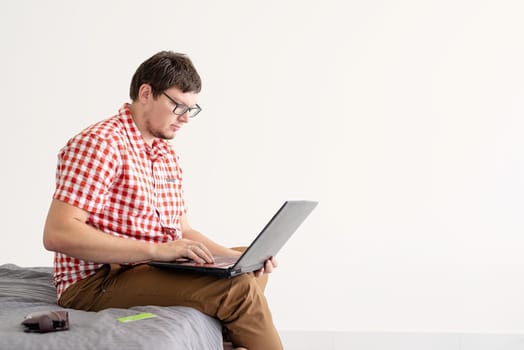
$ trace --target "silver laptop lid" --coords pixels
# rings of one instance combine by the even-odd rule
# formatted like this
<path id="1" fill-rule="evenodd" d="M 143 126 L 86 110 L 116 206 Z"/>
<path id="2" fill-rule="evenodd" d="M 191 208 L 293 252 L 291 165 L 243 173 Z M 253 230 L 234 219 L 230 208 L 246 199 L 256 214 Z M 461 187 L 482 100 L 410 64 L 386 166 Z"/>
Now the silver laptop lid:
<path id="1" fill-rule="evenodd" d="M 283 246 L 318 204 L 316 201 L 286 201 L 264 228 L 249 247 L 239 259 L 232 270 L 245 271 L 253 271 L 263 266 L 264 261 L 276 255 Z"/>

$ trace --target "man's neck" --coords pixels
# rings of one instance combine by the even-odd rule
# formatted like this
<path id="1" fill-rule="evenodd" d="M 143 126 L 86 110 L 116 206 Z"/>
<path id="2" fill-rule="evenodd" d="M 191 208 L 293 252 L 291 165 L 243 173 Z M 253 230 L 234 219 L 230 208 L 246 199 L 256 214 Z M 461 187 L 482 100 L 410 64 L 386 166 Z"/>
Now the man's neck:
<path id="1" fill-rule="evenodd" d="M 140 105 L 135 102 L 131 102 L 133 103 L 129 104 L 129 109 L 131 113 L 132 118 L 135 123 L 136 126 L 143 138 L 146 143 L 150 146 L 152 146 L 154 139 L 153 135 L 149 135 L 146 131 L 144 119 L 144 114 L 143 110 Z"/>

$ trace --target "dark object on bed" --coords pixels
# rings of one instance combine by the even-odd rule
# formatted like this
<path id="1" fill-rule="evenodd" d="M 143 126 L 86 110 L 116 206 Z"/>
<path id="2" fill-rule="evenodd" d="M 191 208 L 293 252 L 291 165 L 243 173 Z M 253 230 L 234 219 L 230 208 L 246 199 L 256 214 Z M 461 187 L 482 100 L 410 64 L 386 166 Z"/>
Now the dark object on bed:
<path id="1" fill-rule="evenodd" d="M 34 314 L 26 315 L 22 323 L 25 327 L 24 331 L 31 333 L 45 333 L 55 331 L 67 330 L 69 328 L 68 311 L 47 311 Z"/>
<path id="2" fill-rule="evenodd" d="M 61 308 L 56 303 L 56 293 L 52 283 L 52 268 L 48 267 L 25 268 L 10 264 L 0 265 L 0 350 L 40 349 L 159 349 L 223 350 L 223 343 L 220 322 L 189 307 L 173 307 L 143 306 L 126 309 L 108 309 L 97 312 L 90 312 Z M 50 311 L 67 311 L 69 315 L 69 330 L 65 332 L 51 332 L 40 334 L 23 333 L 24 327 L 20 323 L 26 315 Z M 118 321 L 119 318 L 135 315 L 141 313 L 152 313 L 157 317 L 123 323 Z"/>

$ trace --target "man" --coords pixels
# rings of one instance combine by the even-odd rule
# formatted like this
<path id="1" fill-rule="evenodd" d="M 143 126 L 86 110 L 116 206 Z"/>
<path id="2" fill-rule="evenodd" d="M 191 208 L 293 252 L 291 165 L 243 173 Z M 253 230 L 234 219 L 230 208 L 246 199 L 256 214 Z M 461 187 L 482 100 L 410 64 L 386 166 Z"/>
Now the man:
<path id="1" fill-rule="evenodd" d="M 125 308 L 139 305 L 190 306 L 220 320 L 234 344 L 253 350 L 283 349 L 263 293 L 268 273 L 272 272 L 277 262 L 273 259 L 267 260 L 263 270 L 229 279 L 168 271 L 152 267 L 144 263 L 151 260 L 170 261 L 180 258 L 189 258 L 201 263 L 211 263 L 216 255 L 239 256 L 240 252 L 219 245 L 191 227 L 187 218 L 182 189 L 182 175 L 177 156 L 168 142 L 189 120 L 201 111 L 196 99 L 201 88 L 201 80 L 190 59 L 182 54 L 164 51 L 156 54 L 141 64 L 133 76 L 130 89 L 131 104 L 124 104 L 116 116 L 92 125 L 71 139 L 59 153 L 56 177 L 56 187 L 44 229 L 44 247 L 55 252 L 55 272 L 54 276 L 59 306 L 92 311 L 113 307 Z"/>

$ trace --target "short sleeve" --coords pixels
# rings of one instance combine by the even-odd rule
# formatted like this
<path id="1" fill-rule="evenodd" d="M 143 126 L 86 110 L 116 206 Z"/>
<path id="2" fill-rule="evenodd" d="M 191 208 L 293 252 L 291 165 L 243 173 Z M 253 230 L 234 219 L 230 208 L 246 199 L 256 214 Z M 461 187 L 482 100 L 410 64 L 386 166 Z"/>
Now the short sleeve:
<path id="1" fill-rule="evenodd" d="M 109 190 L 117 174 L 119 167 L 119 160 L 118 153 L 107 141 L 92 134 L 81 134 L 69 141 L 67 145 L 61 150 L 58 156 L 58 162 L 56 174 L 56 188 L 53 198 L 67 203 L 91 213 L 101 213 L 107 203 Z"/>

